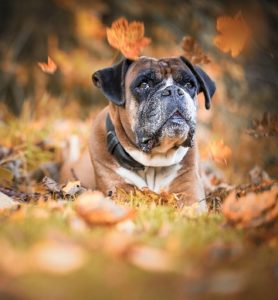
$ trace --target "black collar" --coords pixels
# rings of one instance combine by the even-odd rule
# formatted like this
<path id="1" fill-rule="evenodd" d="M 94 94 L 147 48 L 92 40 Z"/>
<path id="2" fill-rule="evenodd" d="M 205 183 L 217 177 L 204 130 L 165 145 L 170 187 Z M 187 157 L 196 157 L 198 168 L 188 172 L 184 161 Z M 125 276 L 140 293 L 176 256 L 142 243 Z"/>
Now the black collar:
<path id="1" fill-rule="evenodd" d="M 136 171 L 145 169 L 145 166 L 135 160 L 128 154 L 120 143 L 116 135 L 115 129 L 108 112 L 108 114 L 106 120 L 106 128 L 107 134 L 106 132 L 107 144 L 108 152 L 114 156 L 114 157 L 121 166 L 129 170 Z"/>

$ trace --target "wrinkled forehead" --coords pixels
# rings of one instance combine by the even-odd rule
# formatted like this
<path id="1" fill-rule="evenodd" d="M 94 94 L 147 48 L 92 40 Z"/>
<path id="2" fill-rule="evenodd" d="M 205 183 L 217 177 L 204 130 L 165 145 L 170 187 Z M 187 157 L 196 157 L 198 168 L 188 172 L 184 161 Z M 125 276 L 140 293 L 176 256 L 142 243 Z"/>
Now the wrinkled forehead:
<path id="1" fill-rule="evenodd" d="M 182 71 L 187 73 L 192 74 L 188 67 L 186 66 L 180 58 L 169 58 L 157 59 L 146 57 L 142 57 L 136 61 L 132 63 L 126 75 L 126 84 L 129 85 L 134 79 L 142 74 L 147 71 L 153 71 L 156 77 L 161 79 L 165 78 L 166 79 L 171 76 L 175 76 L 177 74 Z"/>

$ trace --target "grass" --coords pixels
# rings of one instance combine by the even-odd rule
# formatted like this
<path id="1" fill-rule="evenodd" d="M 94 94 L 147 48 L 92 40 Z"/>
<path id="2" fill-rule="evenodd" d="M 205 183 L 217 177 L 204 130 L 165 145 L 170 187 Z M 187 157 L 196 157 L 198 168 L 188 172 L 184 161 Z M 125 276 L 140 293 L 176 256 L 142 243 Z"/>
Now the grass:
<path id="1" fill-rule="evenodd" d="M 212 213 L 200 216 L 189 214 L 185 211 L 177 208 L 171 203 L 162 203 L 151 199 L 142 193 L 136 195 L 122 194 L 115 201 L 120 204 L 132 207 L 136 210 L 135 219 L 121 226 L 87 226 L 75 211 L 75 201 L 58 202 L 50 197 L 48 201 L 39 200 L 21 205 L 20 209 L 0 212 L 0 299 L 65 299 L 69 300 L 82 299 L 151 299 L 275 299 L 278 276 L 277 236 L 259 243 L 250 232 L 226 226 L 224 218 L 221 214 Z M 18 119 L 9 117 L 4 125 L 0 125 L 0 134 L 8 133 L 2 143 L 13 147 L 15 156 L 19 157 L 25 162 L 22 166 L 23 174 L 27 174 L 45 161 L 57 160 L 59 149 L 53 153 L 49 149 L 36 146 L 38 142 L 53 138 L 52 131 L 56 130 L 56 140 L 50 141 L 57 146 L 71 130 L 78 133 L 81 127 L 77 120 L 69 131 L 62 135 L 53 127 L 54 121 L 64 116 L 59 111 L 53 116 L 39 114 L 31 120 L 26 117 Z M 41 185 L 31 180 L 26 185 L 34 191 L 42 191 Z M 83 130 L 81 136 L 86 137 Z M 18 186 L 24 189 L 24 184 Z"/>

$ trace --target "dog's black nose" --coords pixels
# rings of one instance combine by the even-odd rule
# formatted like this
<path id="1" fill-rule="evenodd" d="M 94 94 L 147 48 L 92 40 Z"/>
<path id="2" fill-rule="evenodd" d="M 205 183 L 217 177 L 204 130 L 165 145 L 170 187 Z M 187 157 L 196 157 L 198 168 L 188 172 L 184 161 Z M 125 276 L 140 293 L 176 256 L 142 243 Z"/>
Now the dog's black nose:
<path id="1" fill-rule="evenodd" d="M 171 96 L 182 96 L 183 94 L 182 88 L 181 90 L 180 88 L 173 85 L 167 87 L 162 91 L 161 96 L 165 97 L 173 95 Z"/>

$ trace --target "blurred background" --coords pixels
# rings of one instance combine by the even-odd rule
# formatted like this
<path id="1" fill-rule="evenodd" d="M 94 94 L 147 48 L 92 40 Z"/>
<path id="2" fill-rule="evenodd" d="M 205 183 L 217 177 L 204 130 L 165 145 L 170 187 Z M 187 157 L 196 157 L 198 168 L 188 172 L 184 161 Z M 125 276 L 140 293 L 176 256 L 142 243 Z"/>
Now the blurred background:
<path id="1" fill-rule="evenodd" d="M 151 43 L 144 51 L 144 55 L 156 57 L 183 55 L 182 40 L 185 35 L 195 39 L 211 62 L 201 65 L 216 82 L 217 92 L 214 98 L 211 110 L 205 111 L 202 95 L 199 102 L 199 136 L 201 157 L 205 160 L 213 160 L 229 182 L 237 183 L 247 179 L 252 168 L 258 166 L 269 173 L 271 177 L 278 178 L 277 134 L 278 122 L 274 115 L 278 113 L 277 96 L 277 23 L 278 7 L 275 1 L 230 1 L 224 0 L 202 1 L 156 0 L 152 1 L 132 0 L 25 0 L 0 0 L 0 122 L 5 123 L 8 115 L 19 118 L 27 107 L 28 115 L 40 117 L 44 115 L 49 115 L 58 107 L 64 108 L 64 118 L 91 119 L 94 112 L 105 106 L 108 102 L 91 83 L 91 74 L 98 69 L 111 65 L 115 60 L 118 52 L 107 43 L 106 30 L 116 18 L 123 17 L 130 21 L 136 20 L 145 23 L 145 35 L 151 39 Z M 213 42 L 217 34 L 216 21 L 219 16 L 235 16 L 240 10 L 252 31 L 252 37 L 245 50 L 235 57 L 221 51 Z M 38 62 L 46 62 L 49 55 L 58 67 L 54 74 L 45 74 L 38 66 Z M 63 137 L 67 139 L 67 129 Z"/>

